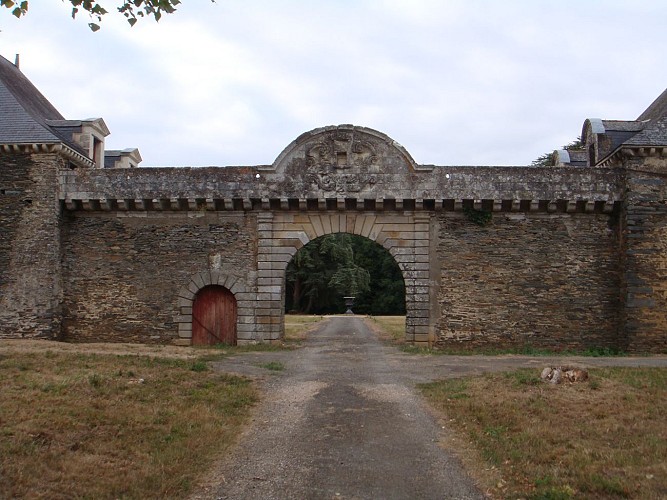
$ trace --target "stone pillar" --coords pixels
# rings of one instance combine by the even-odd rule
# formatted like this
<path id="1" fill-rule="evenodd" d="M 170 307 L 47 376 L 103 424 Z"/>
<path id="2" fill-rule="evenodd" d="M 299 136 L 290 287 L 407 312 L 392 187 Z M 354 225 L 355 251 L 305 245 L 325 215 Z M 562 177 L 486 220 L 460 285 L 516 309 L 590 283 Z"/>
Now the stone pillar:
<path id="1" fill-rule="evenodd" d="M 296 248 L 289 246 L 278 246 L 274 240 L 274 215 L 270 213 L 260 213 L 258 217 L 258 260 L 257 267 L 258 273 L 257 284 L 256 325 L 259 335 L 264 341 L 277 342 L 283 337 L 283 293 L 285 269 L 292 257 L 296 252 Z"/>
<path id="2" fill-rule="evenodd" d="M 624 269 L 621 284 L 621 300 L 623 307 L 621 317 L 621 346 L 631 351 L 642 352 L 667 352 L 667 180 L 663 174 L 667 169 L 666 160 L 658 158 L 640 158 L 629 161 L 626 182 L 626 196 L 621 217 L 621 259 Z"/>
<path id="3" fill-rule="evenodd" d="M 62 288 L 60 235 L 61 223 L 60 205 L 57 190 L 57 178 L 59 169 L 65 167 L 63 159 L 56 154 L 35 154 L 14 153 L 0 155 L 0 235 L 0 337 L 27 337 L 56 338 L 60 335 L 61 321 Z"/>

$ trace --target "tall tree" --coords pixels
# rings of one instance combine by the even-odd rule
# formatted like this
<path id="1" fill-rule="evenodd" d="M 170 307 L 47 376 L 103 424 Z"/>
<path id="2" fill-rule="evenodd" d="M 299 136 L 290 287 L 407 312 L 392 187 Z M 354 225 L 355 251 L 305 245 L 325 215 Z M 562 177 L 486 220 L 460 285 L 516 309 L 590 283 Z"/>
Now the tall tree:
<path id="1" fill-rule="evenodd" d="M 321 237 L 311 242 L 299 251 L 288 265 L 286 277 L 286 310 L 307 313 L 332 313 L 344 311 L 343 296 L 356 296 L 354 311 L 359 313 L 380 314 L 405 314 L 405 290 L 401 272 L 393 258 L 384 248 L 366 238 L 345 234 L 334 234 Z"/>
<path id="2" fill-rule="evenodd" d="M 355 312 L 377 315 L 405 315 L 405 287 L 402 272 L 394 259 L 389 252 L 380 245 L 366 238 L 354 237 L 352 241 L 354 250 L 355 262 L 369 272 L 370 278 L 369 289 L 359 294 L 355 300 Z"/>

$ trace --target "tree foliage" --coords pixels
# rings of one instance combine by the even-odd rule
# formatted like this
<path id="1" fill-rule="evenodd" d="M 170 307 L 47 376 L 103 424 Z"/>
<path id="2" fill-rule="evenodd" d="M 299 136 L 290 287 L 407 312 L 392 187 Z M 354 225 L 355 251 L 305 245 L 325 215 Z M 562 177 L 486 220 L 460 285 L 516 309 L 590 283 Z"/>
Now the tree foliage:
<path id="1" fill-rule="evenodd" d="M 384 248 L 365 238 L 340 233 L 321 237 L 311 242 L 298 252 L 287 267 L 286 306 L 287 311 L 318 314 L 342 312 L 345 310 L 343 296 L 356 296 L 354 312 L 373 314 L 405 314 L 405 290 L 402 274 L 393 258 Z"/>
<path id="2" fill-rule="evenodd" d="M 163 14 L 170 14 L 176 11 L 176 7 L 182 2 L 179 0 L 120 0 L 120 6 L 116 6 L 116 10 L 123 15 L 132 27 L 141 18 L 148 17 L 152 17 L 155 21 L 159 21 Z M 92 20 L 89 24 L 90 30 L 95 31 L 100 29 L 99 23 L 108 12 L 99 1 L 87 0 L 61 0 L 72 4 L 72 17 L 74 18 L 82 11 L 87 13 Z M 18 18 L 27 14 L 29 7 L 29 2 L 26 0 L 20 2 L 11 0 L 0 0 L 0 5 L 11 10 L 12 14 Z"/>

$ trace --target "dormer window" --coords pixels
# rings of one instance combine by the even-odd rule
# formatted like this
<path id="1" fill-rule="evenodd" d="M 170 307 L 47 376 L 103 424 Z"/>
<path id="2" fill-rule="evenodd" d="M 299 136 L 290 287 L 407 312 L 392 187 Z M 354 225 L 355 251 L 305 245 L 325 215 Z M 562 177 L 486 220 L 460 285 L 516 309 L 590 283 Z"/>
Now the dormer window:
<path id="1" fill-rule="evenodd" d="M 109 135 L 109 131 L 102 118 L 84 120 L 81 123 L 81 143 L 88 152 L 88 156 L 93 160 L 96 168 L 104 168 L 104 138 Z"/>
<path id="2" fill-rule="evenodd" d="M 104 152 L 104 168 L 135 168 L 142 160 L 141 156 L 137 148 L 130 148 L 122 150 L 108 150 Z"/>
<path id="3" fill-rule="evenodd" d="M 84 120 L 47 120 L 47 124 L 61 136 L 70 141 L 72 146 L 79 152 L 92 160 L 96 168 L 104 168 L 104 145 L 105 139 L 110 133 L 102 117 Z"/>

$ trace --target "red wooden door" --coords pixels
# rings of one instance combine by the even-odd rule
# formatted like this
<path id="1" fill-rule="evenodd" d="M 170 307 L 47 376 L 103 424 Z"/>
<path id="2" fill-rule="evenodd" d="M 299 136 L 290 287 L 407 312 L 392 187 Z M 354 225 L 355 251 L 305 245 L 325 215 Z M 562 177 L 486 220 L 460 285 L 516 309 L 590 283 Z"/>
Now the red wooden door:
<path id="1" fill-rule="evenodd" d="M 192 322 L 192 345 L 209 345 L 222 343 L 236 345 L 237 304 L 234 295 L 224 287 L 218 286 L 206 286 L 198 292 L 193 303 Z"/>

